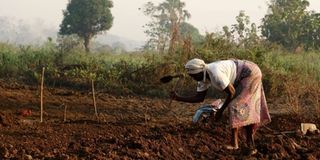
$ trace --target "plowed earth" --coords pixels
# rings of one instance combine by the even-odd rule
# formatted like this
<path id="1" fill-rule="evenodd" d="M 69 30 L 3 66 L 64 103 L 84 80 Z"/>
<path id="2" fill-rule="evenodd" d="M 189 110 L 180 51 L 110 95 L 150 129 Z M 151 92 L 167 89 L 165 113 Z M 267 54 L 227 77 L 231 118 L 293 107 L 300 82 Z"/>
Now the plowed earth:
<path id="1" fill-rule="evenodd" d="M 96 96 L 98 117 L 94 116 L 95 111 L 93 105 L 92 95 L 88 90 L 83 92 L 64 89 L 44 89 L 44 119 L 40 124 L 40 100 L 38 87 L 18 85 L 9 85 L 1 82 L 0 87 L 0 159 L 167 159 L 276 159 L 320 159 L 320 134 L 314 134 L 302 135 L 299 131 L 301 122 L 309 122 L 314 123 L 319 127 L 320 119 L 308 119 L 282 113 L 281 114 L 272 112 L 272 122 L 265 127 L 261 127 L 258 131 L 255 138 L 258 151 L 257 155 L 249 156 L 245 154 L 245 147 L 244 138 L 240 137 L 240 149 L 235 151 L 226 150 L 223 146 L 230 142 L 230 130 L 227 115 L 219 122 L 192 124 L 191 120 L 194 112 L 201 104 L 192 104 L 173 102 L 170 108 L 166 107 L 170 100 L 133 96 L 113 96 L 109 94 L 100 92 Z M 32 113 L 24 114 L 27 109 Z M 66 108 L 66 117 L 63 115 Z M 209 103 L 212 100 L 205 100 Z"/>

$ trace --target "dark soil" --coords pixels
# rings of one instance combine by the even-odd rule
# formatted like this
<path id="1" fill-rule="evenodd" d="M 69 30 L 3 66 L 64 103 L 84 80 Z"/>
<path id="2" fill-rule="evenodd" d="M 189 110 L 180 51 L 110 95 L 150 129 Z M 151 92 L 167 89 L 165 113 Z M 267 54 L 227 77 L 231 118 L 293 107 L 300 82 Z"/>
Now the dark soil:
<path id="1" fill-rule="evenodd" d="M 224 150 L 224 145 L 229 144 L 230 138 L 227 113 L 221 121 L 207 124 L 203 123 L 196 125 L 192 124 L 191 120 L 195 110 L 201 105 L 173 102 L 170 108 L 165 107 L 170 100 L 133 96 L 113 96 L 106 93 L 98 93 L 96 98 L 98 111 L 98 117 L 95 116 L 91 93 L 62 89 L 45 89 L 44 96 L 44 122 L 40 123 L 40 99 L 38 87 L 8 84 L 1 82 L 0 87 L 0 159 L 166 159 L 260 159 L 306 159 L 315 160 L 320 159 L 320 134 L 314 134 L 302 135 L 299 131 L 301 123 L 306 122 L 314 123 L 319 127 L 320 119 L 305 118 L 287 114 L 271 114 L 272 122 L 265 127 L 261 127 L 258 131 L 255 138 L 258 151 L 257 155 L 249 156 L 245 154 L 246 148 L 243 137 L 241 137 L 240 145 L 241 149 L 234 151 Z M 64 112 L 66 106 L 67 116 L 64 121 Z M 208 104 L 212 100 L 207 100 Z"/>

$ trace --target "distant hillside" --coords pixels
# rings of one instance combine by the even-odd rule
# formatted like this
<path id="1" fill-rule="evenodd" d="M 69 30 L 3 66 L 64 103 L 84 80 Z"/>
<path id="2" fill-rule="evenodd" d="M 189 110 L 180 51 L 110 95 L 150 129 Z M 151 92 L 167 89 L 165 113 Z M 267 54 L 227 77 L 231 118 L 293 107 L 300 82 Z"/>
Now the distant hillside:
<path id="1" fill-rule="evenodd" d="M 94 40 L 102 44 L 107 44 L 114 48 L 115 47 L 119 47 L 119 45 L 123 45 L 125 50 L 130 51 L 134 51 L 140 49 L 144 44 L 144 42 L 142 41 L 138 41 L 132 40 L 122 37 L 115 35 L 110 34 L 108 33 L 104 33 L 106 34 L 98 35 L 96 39 Z"/>
<path id="2" fill-rule="evenodd" d="M 45 24 L 43 20 L 39 19 L 34 21 L 33 23 L 29 23 L 25 21 L 16 19 L 11 17 L 0 17 L 0 42 L 4 42 L 16 44 L 31 45 L 37 45 L 42 43 L 46 41 L 49 36 L 55 40 L 57 36 L 58 29 L 52 26 Z M 97 42 L 102 45 L 107 45 L 113 47 L 111 48 L 116 48 L 120 47 L 128 51 L 134 51 L 140 48 L 145 42 L 130 40 L 130 39 L 107 33 L 99 35 L 92 41 Z"/>
<path id="3" fill-rule="evenodd" d="M 46 26 L 42 20 L 37 20 L 32 24 L 28 24 L 27 22 L 13 18 L 5 17 L 0 17 L 0 41 L 3 42 L 18 44 L 30 44 L 32 45 L 39 44 L 47 40 L 48 37 L 56 38 L 56 32 L 54 28 L 50 26 Z"/>

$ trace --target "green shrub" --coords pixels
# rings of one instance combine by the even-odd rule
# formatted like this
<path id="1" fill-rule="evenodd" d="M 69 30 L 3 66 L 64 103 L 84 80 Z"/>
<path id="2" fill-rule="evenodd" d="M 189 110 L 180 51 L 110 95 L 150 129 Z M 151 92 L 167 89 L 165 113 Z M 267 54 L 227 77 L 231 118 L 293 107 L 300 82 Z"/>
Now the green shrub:
<path id="1" fill-rule="evenodd" d="M 258 64 L 263 72 L 263 81 L 268 101 L 281 106 L 287 106 L 290 111 L 297 113 L 303 113 L 302 107 L 308 106 L 308 109 L 319 113 L 320 77 L 320 52 L 312 52 L 296 54 L 288 53 L 280 49 L 275 49 L 264 46 L 255 46 L 251 48 L 244 48 L 228 47 L 220 42 L 215 42 L 215 46 L 221 46 L 213 49 L 200 47 L 190 54 L 185 55 L 183 48 L 178 49 L 176 55 L 161 55 L 154 53 L 146 53 L 140 52 L 128 54 L 94 53 L 89 54 L 79 50 L 71 50 L 68 52 L 61 53 L 53 43 L 49 42 L 39 47 L 31 46 L 14 46 L 10 44 L 0 43 L 0 78 L 14 78 L 19 81 L 35 85 L 38 85 L 42 67 L 46 68 L 45 80 L 47 86 L 58 87 L 68 87 L 74 89 L 84 89 L 89 90 L 91 86 L 90 81 L 94 80 L 98 90 L 109 92 L 115 94 L 136 94 L 154 96 L 168 96 L 168 92 L 174 88 L 175 80 L 166 84 L 162 84 L 158 81 L 162 76 L 179 73 L 184 73 L 184 64 L 188 59 L 197 57 L 202 58 L 207 62 L 223 59 L 236 58 L 250 60 Z M 196 85 L 188 76 L 179 87 L 179 92 L 186 94 L 190 94 L 194 91 Z"/>

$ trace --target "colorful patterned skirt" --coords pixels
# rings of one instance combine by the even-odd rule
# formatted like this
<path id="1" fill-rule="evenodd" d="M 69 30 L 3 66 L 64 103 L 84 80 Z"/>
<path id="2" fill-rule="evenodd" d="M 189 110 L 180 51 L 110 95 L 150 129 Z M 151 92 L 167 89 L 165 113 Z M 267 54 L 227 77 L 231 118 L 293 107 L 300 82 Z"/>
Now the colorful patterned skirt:
<path id="1" fill-rule="evenodd" d="M 230 123 L 232 128 L 235 128 L 249 125 L 254 124 L 255 128 L 260 125 L 270 122 L 271 120 L 268 109 L 264 92 L 262 82 L 262 75 L 261 71 L 257 65 L 252 62 L 248 61 L 240 60 L 234 60 L 237 66 L 237 76 L 234 84 L 236 92 L 234 99 L 230 102 L 228 107 L 230 115 Z"/>

